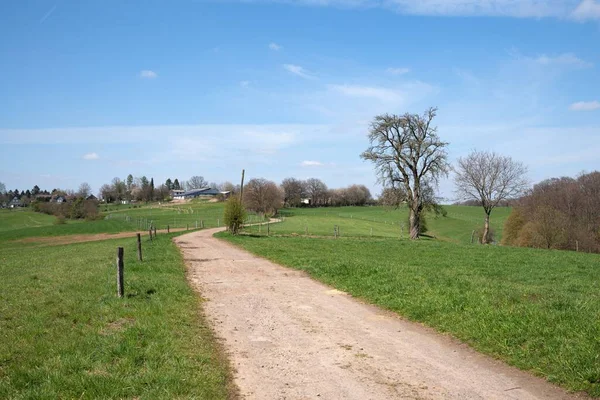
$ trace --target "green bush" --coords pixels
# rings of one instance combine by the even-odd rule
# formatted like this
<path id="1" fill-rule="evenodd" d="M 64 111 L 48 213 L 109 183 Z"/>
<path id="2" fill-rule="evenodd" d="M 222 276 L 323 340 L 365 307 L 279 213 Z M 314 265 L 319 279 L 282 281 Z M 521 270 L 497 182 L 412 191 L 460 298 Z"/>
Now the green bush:
<path id="1" fill-rule="evenodd" d="M 224 212 L 224 216 L 225 226 L 227 227 L 228 231 L 235 235 L 238 234 L 243 225 L 243 223 L 246 217 L 246 211 L 239 198 L 235 196 L 231 196 L 226 203 Z"/>

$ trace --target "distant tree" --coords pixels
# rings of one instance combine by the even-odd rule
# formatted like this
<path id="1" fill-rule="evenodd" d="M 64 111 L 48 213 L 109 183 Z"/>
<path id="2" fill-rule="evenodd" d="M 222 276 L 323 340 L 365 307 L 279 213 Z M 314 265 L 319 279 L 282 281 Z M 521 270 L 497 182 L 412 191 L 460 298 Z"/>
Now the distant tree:
<path id="1" fill-rule="evenodd" d="M 174 181 L 172 189 L 175 190 L 181 190 L 181 186 L 179 180 L 176 178 Z"/>
<path id="2" fill-rule="evenodd" d="M 133 186 L 134 180 L 134 178 L 132 174 L 129 174 L 127 177 L 126 181 L 127 189 L 128 192 L 131 192 Z"/>
<path id="3" fill-rule="evenodd" d="M 107 203 L 111 203 L 115 201 L 116 201 L 116 195 L 114 191 L 114 185 L 104 184 L 100 187 L 100 189 L 99 193 L 101 198 Z"/>
<path id="4" fill-rule="evenodd" d="M 239 192 L 239 185 L 235 185 L 232 183 L 228 181 L 226 181 L 220 185 L 220 190 L 225 192 L 229 192 L 232 194 L 240 193 Z"/>
<path id="5" fill-rule="evenodd" d="M 90 185 L 86 182 L 83 182 L 79 187 L 77 194 L 78 196 L 83 198 L 86 199 L 92 192 Z"/>
<path id="6" fill-rule="evenodd" d="M 2 194 L 6 193 L 6 187 L 4 183 L 0 182 L 0 194 Z"/>
<path id="7" fill-rule="evenodd" d="M 32 190 L 31 193 L 33 197 L 34 195 L 34 197 L 38 195 L 41 191 L 38 185 L 35 185 Z"/>
<path id="8" fill-rule="evenodd" d="M 393 188 L 389 186 L 388 188 L 384 188 L 378 199 L 379 204 L 385 206 L 390 206 L 397 207 L 406 201 L 407 197 L 406 192 L 400 187 Z"/>
<path id="9" fill-rule="evenodd" d="M 527 169 L 522 163 L 518 162 L 507 156 L 502 156 L 492 152 L 474 151 L 466 157 L 458 159 L 457 165 L 454 169 L 456 193 L 461 200 L 477 200 L 483 208 L 485 213 L 484 230 L 482 236 L 482 243 L 489 244 L 490 216 L 491 212 L 503 201 L 521 196 L 529 186 L 526 177 Z"/>
<path id="10" fill-rule="evenodd" d="M 427 206 L 423 193 L 423 189 L 427 184 L 431 189 L 441 176 L 446 176 L 449 168 L 446 149 L 449 143 L 441 141 L 438 135 L 437 130 L 432 124 L 437 112 L 437 108 L 431 108 L 422 115 L 407 113 L 401 116 L 388 114 L 376 116 L 372 122 L 369 134 L 370 146 L 361 154 L 361 158 L 370 161 L 374 164 L 381 183 L 392 188 L 402 187 L 407 194 L 407 202 L 409 209 L 410 239 L 418 239 L 421 231 L 420 227 L 422 215 Z"/>
<path id="11" fill-rule="evenodd" d="M 310 178 L 305 181 L 306 194 L 310 197 L 312 206 L 319 206 L 326 205 L 327 201 L 328 190 L 327 185 L 320 180 L 316 178 Z"/>
<path id="12" fill-rule="evenodd" d="M 302 204 L 302 200 L 306 195 L 306 186 L 304 182 L 300 180 L 293 178 L 287 178 L 282 181 L 281 185 L 284 192 L 284 202 L 290 207 L 297 207 Z"/>
<path id="13" fill-rule="evenodd" d="M 173 183 L 171 179 L 169 178 L 168 178 L 165 183 L 166 186 L 168 190 L 172 190 L 173 188 Z"/>
<path id="14" fill-rule="evenodd" d="M 148 197 L 149 201 L 155 200 L 154 199 L 155 191 L 155 187 L 153 178 L 151 178 L 149 188 L 149 195 Z"/>
<path id="15" fill-rule="evenodd" d="M 120 201 L 126 198 L 126 192 L 127 190 L 126 183 L 121 180 L 120 178 L 116 177 L 112 179 L 112 183 L 113 191 L 115 198 L 116 201 Z"/>
<path id="16" fill-rule="evenodd" d="M 25 197 L 30 198 L 31 198 L 31 193 L 29 189 L 25 192 Z"/>
<path id="17" fill-rule="evenodd" d="M 260 214 L 267 214 L 274 215 L 283 205 L 284 193 L 274 182 L 261 178 L 250 180 L 244 187 L 244 197 L 243 202 L 245 207 Z"/>
<path id="18" fill-rule="evenodd" d="M 198 189 L 207 187 L 208 184 L 206 180 L 201 176 L 192 176 L 187 182 L 186 188 L 189 190 Z"/>

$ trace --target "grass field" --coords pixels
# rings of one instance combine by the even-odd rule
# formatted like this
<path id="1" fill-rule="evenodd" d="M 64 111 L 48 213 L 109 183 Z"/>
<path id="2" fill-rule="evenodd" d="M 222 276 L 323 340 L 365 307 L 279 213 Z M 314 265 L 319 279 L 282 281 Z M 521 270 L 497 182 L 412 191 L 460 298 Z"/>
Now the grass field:
<path id="1" fill-rule="evenodd" d="M 224 225 L 223 219 L 224 209 L 224 203 L 202 202 L 201 201 L 181 204 L 162 204 L 164 205 L 152 204 L 134 208 L 127 206 L 115 207 L 109 208 L 109 211 L 105 212 L 107 219 L 124 222 L 135 228 L 148 229 L 151 224 L 159 229 L 164 229 L 168 226 L 172 228 L 194 228 L 203 226 L 206 228 L 212 228 Z M 264 220 L 249 212 L 248 219 L 248 223 L 258 222 Z M 100 207 L 103 211 L 104 206 Z"/>
<path id="2" fill-rule="evenodd" d="M 334 226 L 338 226 L 342 237 L 408 238 L 408 210 L 404 207 L 398 209 L 390 207 L 331 207 L 329 208 L 307 208 L 285 209 L 279 213 L 284 217 L 284 222 L 270 226 L 270 232 L 275 235 L 303 235 L 320 236 L 334 236 Z M 458 243 L 470 243 L 471 235 L 474 230 L 482 229 L 484 214 L 482 207 L 450 206 L 445 206 L 447 213 L 446 217 L 427 214 L 428 235 L 434 236 L 438 239 Z M 496 240 L 499 241 L 504 223 L 510 212 L 510 208 L 498 208 L 492 213 L 491 224 L 496 233 Z M 246 228 L 249 233 L 258 234 L 259 227 Z M 260 228 L 260 233 L 264 233 L 264 228 Z"/>
<path id="3" fill-rule="evenodd" d="M 200 299 L 187 284 L 184 265 L 178 249 L 171 241 L 173 235 L 160 235 L 152 242 L 144 240 L 144 263 L 136 262 L 135 239 L 121 239 L 57 246 L 41 246 L 11 242 L 16 238 L 90 233 L 115 232 L 132 229 L 129 223 L 108 220 L 22 228 L 29 222 L 18 223 L 19 218 L 28 217 L 28 213 L 14 214 L 0 214 L 0 226 L 9 218 L 13 228 L 0 233 L 0 398 L 112 398 L 169 399 L 177 398 L 226 399 L 234 394 L 227 363 L 219 349 L 208 325 L 201 313 Z M 115 263 L 117 245 L 125 247 L 125 299 L 116 298 Z"/>
<path id="4" fill-rule="evenodd" d="M 56 221 L 55 217 L 40 213 L 24 209 L 0 209 L 0 232 L 17 229 L 47 226 L 51 225 Z"/>
<path id="5" fill-rule="evenodd" d="M 218 235 L 252 252 L 282 264 L 306 271 L 315 278 L 367 301 L 392 310 L 412 320 L 422 322 L 440 331 L 449 333 L 479 350 L 575 391 L 587 391 L 591 396 L 600 397 L 600 258 L 596 255 L 571 252 L 551 251 L 495 246 L 472 246 L 432 240 L 413 242 L 409 240 L 343 237 L 337 240 L 324 238 L 231 236 L 222 232 Z"/>

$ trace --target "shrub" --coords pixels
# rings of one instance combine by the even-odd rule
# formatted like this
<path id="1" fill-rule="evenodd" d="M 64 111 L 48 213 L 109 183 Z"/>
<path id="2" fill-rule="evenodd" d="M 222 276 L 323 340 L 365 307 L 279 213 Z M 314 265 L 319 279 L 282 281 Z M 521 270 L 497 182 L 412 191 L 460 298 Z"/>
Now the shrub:
<path id="1" fill-rule="evenodd" d="M 229 232 L 235 235 L 238 234 L 243 225 L 243 223 L 246 217 L 246 213 L 245 209 L 240 200 L 237 196 L 231 196 L 225 205 L 224 216 L 225 224 Z"/>
<path id="2" fill-rule="evenodd" d="M 54 222 L 55 225 L 61 225 L 66 223 L 66 220 L 64 216 L 58 216 L 56 220 Z"/>
<path id="3" fill-rule="evenodd" d="M 524 214 L 521 208 L 515 207 L 505 222 L 504 227 L 502 242 L 503 245 L 518 245 L 517 242 L 519 238 L 519 234 L 527 222 Z"/>

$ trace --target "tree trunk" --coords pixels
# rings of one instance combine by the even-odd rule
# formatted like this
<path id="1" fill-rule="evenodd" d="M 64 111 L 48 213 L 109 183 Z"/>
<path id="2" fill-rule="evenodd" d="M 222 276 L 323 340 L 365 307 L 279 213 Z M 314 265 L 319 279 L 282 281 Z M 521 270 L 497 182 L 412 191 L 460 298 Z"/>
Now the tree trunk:
<path id="1" fill-rule="evenodd" d="M 420 214 L 418 210 L 411 207 L 410 210 L 409 224 L 410 226 L 410 238 L 411 240 L 415 240 L 419 238 L 420 230 Z"/>
<path id="2" fill-rule="evenodd" d="M 489 215 L 490 214 L 486 213 L 484 227 L 484 231 L 482 237 L 482 244 L 488 244 L 489 242 Z"/>

